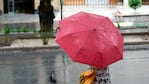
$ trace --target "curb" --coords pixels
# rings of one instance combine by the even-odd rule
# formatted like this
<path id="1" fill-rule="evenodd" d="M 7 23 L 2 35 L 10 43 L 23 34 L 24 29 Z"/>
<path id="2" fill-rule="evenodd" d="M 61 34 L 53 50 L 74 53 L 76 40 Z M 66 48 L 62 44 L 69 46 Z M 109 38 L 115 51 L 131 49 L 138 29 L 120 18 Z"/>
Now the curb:
<path id="1" fill-rule="evenodd" d="M 123 29 L 120 29 L 120 31 L 122 34 L 123 35 L 138 35 L 139 34 L 140 35 L 145 34 L 143 35 L 148 34 L 149 34 L 149 29 L 147 28 L 127 28 Z"/>
<path id="2" fill-rule="evenodd" d="M 125 45 L 124 48 L 125 51 L 134 50 L 149 50 L 149 44 L 138 44 L 140 45 L 137 44 L 135 45 Z"/>

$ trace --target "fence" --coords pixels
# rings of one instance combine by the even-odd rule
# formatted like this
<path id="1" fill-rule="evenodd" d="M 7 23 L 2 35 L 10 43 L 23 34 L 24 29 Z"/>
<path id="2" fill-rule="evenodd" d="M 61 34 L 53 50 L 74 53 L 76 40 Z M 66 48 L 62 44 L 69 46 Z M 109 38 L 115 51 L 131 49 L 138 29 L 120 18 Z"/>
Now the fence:
<path id="1" fill-rule="evenodd" d="M 147 0 L 142 0 L 142 4 L 145 5 L 149 5 L 149 1 Z"/>
<path id="2" fill-rule="evenodd" d="M 124 1 L 120 0 L 62 0 L 64 6 L 68 6 L 79 7 L 79 6 L 84 7 L 112 7 L 116 5 L 122 5 L 122 2 Z"/>

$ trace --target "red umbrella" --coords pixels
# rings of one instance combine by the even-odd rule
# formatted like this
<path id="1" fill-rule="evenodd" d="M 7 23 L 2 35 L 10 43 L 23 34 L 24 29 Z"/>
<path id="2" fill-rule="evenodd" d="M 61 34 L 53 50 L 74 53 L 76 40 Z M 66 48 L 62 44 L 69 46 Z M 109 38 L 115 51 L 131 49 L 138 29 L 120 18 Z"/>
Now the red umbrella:
<path id="1" fill-rule="evenodd" d="M 103 68 L 123 58 L 123 38 L 121 34 L 118 30 L 113 24 L 111 20 L 107 17 L 89 13 L 81 12 L 78 13 L 73 15 L 66 18 L 65 18 L 59 22 L 59 26 L 58 31 L 56 37 L 56 41 L 63 50 L 71 57 L 73 61 L 82 63 L 94 66 L 99 68 Z"/>

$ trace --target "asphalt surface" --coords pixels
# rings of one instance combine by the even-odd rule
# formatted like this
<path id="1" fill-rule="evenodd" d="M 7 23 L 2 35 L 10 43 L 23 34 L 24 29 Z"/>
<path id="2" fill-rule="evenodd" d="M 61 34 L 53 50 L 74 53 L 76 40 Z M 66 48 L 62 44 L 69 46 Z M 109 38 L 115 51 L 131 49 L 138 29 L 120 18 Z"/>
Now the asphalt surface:
<path id="1" fill-rule="evenodd" d="M 15 84 L 34 84 L 38 82 L 38 83 L 51 84 L 78 84 L 79 82 L 79 76 L 82 71 L 88 69 L 88 65 L 86 65 L 74 62 L 60 49 L 58 48 L 22 48 L 20 49 L 1 49 L 0 52 L 0 84 L 11 84 L 12 81 Z M 125 49 L 123 56 L 124 56 L 123 60 L 121 60 L 109 66 L 110 68 L 111 79 L 113 84 L 148 84 L 149 80 L 148 81 L 149 75 L 149 70 L 148 66 L 149 62 L 149 48 L 143 49 L 141 49 L 141 44 L 140 47 Z M 129 45 L 130 48 L 133 45 Z M 56 83 L 54 81 L 55 79 Z M 51 78 L 52 75 L 52 80 Z"/>
<path id="2" fill-rule="evenodd" d="M 6 46 L 0 47 L 0 84 L 35 84 L 39 83 L 40 84 L 77 84 L 79 80 L 79 75 L 82 71 L 87 69 L 89 67 L 86 65 L 72 62 L 65 53 L 58 49 L 58 46 L 53 38 L 49 40 L 49 44 L 47 45 L 42 45 L 42 40 L 40 39 L 17 39 L 10 45 L 12 46 Z M 124 41 L 125 45 L 124 50 L 124 59 L 118 62 L 111 65 L 110 66 L 111 79 L 113 84 L 148 84 L 149 82 L 148 77 L 149 79 L 149 67 L 148 69 L 149 61 L 149 41 L 147 33 L 148 29 L 146 27 L 143 31 L 143 29 L 135 30 L 130 29 L 124 30 L 126 29 L 119 30 L 124 34 Z M 16 15 L 10 15 L 11 17 L 10 19 L 8 15 L 4 16 L 5 17 L 0 16 L 1 23 L 7 23 L 12 22 L 16 23 L 20 22 L 20 19 L 17 19 L 18 15 L 22 14 L 18 14 Z M 102 12 L 101 11 L 103 10 L 99 9 L 100 11 L 88 9 L 84 11 L 94 12 L 93 13 L 103 14 L 110 17 L 112 20 L 112 15 L 110 15 L 118 9 L 106 9 L 106 11 Z M 25 23 L 29 21 L 30 22 L 38 22 L 38 15 L 33 16 L 27 15 L 27 19 L 21 16 L 21 20 Z M 66 17 L 77 11 L 70 12 L 72 11 L 66 12 L 68 10 L 64 10 L 64 17 Z M 52 70 L 55 74 L 53 78 L 58 82 L 56 83 L 50 79 Z M 59 20 L 59 15 L 60 13 L 55 14 L 57 15 L 56 20 Z M 57 49 L 52 50 L 49 48 L 57 48 Z M 129 34 L 133 32 L 136 35 L 132 34 Z M 145 34 L 140 34 L 140 32 L 144 33 Z M 125 9 L 123 12 L 127 12 Z"/>
<path id="3" fill-rule="evenodd" d="M 148 63 L 149 59 L 149 55 L 148 57 L 149 52 L 148 52 L 149 50 L 143 50 L 138 51 L 125 51 L 124 54 L 124 59 L 116 63 L 115 63 L 110 66 L 110 70 L 111 76 L 112 84 L 148 84 L 149 80 L 148 79 L 149 76 L 146 74 L 149 74 L 149 70 L 148 66 L 149 62 Z M 87 69 L 85 66 L 86 65 L 82 65 L 75 63 L 77 64 L 73 64 L 69 65 L 69 67 L 67 71 L 70 73 L 69 76 L 69 78 L 67 79 L 68 84 L 76 84 L 78 80 L 78 76 L 80 72 Z M 71 72 L 74 71 L 73 73 Z"/>

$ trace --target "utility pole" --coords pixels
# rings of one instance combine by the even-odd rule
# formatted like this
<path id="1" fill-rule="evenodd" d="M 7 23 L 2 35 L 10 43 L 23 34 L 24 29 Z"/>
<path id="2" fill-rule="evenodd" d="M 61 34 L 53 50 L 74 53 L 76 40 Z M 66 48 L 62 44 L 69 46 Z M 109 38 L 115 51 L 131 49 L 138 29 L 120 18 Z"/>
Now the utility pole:
<path id="1" fill-rule="evenodd" d="M 63 17 L 63 4 L 62 0 L 60 0 L 61 12 L 61 21 Z"/>

